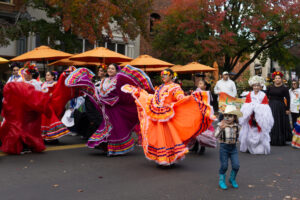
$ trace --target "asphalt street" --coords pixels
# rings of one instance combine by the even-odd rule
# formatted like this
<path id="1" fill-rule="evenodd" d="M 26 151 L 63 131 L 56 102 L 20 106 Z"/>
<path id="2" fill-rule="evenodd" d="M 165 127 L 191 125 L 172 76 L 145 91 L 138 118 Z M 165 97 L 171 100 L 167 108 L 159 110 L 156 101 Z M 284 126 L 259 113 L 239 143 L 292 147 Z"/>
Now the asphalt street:
<path id="1" fill-rule="evenodd" d="M 271 148 L 271 155 L 253 155 L 246 153 L 239 153 L 241 167 L 237 178 L 240 188 L 236 189 L 230 188 L 224 192 L 218 188 L 218 170 L 219 166 L 218 149 L 207 149 L 204 155 L 188 154 L 185 159 L 169 169 L 160 167 L 145 158 L 141 147 L 136 147 L 134 151 L 125 156 L 109 157 L 97 150 L 85 147 L 82 140 L 75 136 L 67 136 L 61 139 L 60 145 L 51 145 L 46 152 L 38 154 L 34 153 L 16 156 L 0 154 L 1 177 L 0 182 L 0 200 L 7 200 L 78 200 L 115 200 L 119 199 L 132 200 L 182 200 L 221 199 L 270 199 L 274 200 L 291 199 L 300 199 L 300 151 L 289 146 Z"/>

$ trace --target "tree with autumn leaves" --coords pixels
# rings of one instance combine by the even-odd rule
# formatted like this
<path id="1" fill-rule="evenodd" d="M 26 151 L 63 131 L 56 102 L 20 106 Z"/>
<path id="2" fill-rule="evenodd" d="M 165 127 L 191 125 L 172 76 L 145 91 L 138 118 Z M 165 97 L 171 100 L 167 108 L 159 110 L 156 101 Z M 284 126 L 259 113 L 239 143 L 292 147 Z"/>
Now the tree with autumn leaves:
<path id="1" fill-rule="evenodd" d="M 153 41 L 153 47 L 161 52 L 162 58 L 171 62 L 184 64 L 194 60 L 210 65 L 217 60 L 222 69 L 230 72 L 239 62 L 244 64 L 236 76 L 237 78 L 256 59 L 260 59 L 263 64 L 268 57 L 279 62 L 283 66 L 292 68 L 299 60 L 292 55 L 289 51 L 289 47 L 298 44 L 300 37 L 300 2 L 297 0 L 224 0 L 173 0 L 171 7 L 165 11 L 163 20 L 155 24 L 155 31 Z"/>
<path id="2" fill-rule="evenodd" d="M 22 36 L 27 36 L 31 32 L 39 33 L 41 37 L 42 42 L 46 42 L 50 41 L 50 46 L 55 46 L 55 41 L 60 40 L 65 47 L 65 51 L 71 48 L 75 48 L 74 43 L 78 42 L 77 37 L 88 39 L 91 44 L 93 44 L 97 41 L 101 42 L 113 39 L 113 32 L 121 34 L 124 40 L 135 39 L 139 34 L 144 32 L 147 28 L 148 14 L 151 8 L 152 0 L 63 0 L 24 0 L 24 3 L 28 6 L 42 10 L 46 12 L 47 16 L 53 20 L 49 22 L 45 20 L 35 20 L 24 18 L 11 25 L 6 24 L 4 29 L 0 29 L 0 38 L 4 38 L 12 40 L 17 39 Z M 8 45 L 7 41 L 3 40 L 2 45 Z"/>

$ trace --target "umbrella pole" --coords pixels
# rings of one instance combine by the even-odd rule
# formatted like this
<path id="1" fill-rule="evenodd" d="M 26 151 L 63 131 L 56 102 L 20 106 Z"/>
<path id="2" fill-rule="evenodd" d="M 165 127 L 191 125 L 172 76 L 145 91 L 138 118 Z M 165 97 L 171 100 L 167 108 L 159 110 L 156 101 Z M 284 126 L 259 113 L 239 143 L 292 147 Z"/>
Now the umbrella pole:
<path id="1" fill-rule="evenodd" d="M 45 59 L 43 59 L 43 63 L 44 73 L 44 79 L 46 76 L 46 70 L 45 63 Z"/>

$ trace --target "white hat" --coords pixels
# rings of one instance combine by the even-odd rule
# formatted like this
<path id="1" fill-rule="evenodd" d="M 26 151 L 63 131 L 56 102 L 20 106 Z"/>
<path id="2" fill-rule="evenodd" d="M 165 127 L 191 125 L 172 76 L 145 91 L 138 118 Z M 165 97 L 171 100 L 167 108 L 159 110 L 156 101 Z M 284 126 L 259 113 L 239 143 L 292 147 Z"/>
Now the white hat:
<path id="1" fill-rule="evenodd" d="M 253 86 L 254 84 L 258 84 L 262 86 L 262 88 L 265 84 L 265 82 L 264 78 L 256 75 L 252 77 L 251 77 L 248 82 L 250 86 Z"/>
<path id="2" fill-rule="evenodd" d="M 68 110 L 66 110 L 63 117 L 61 121 L 66 127 L 70 127 L 74 126 L 75 122 L 74 124 L 74 119 L 75 118 L 71 117 L 72 112 L 69 108 Z"/>
<path id="3" fill-rule="evenodd" d="M 237 109 L 235 105 L 227 105 L 223 114 L 230 114 L 235 115 L 239 118 L 243 116 L 243 113 L 238 109 Z"/>
<path id="4" fill-rule="evenodd" d="M 228 71 L 224 71 L 222 74 L 224 75 L 229 74 Z"/>

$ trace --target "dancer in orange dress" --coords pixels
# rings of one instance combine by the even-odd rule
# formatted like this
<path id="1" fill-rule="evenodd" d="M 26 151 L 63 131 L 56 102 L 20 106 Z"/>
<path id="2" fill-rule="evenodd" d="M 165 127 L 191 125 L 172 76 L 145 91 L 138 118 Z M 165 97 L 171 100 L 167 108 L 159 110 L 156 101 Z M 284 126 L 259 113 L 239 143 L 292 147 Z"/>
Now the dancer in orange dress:
<path id="1" fill-rule="evenodd" d="M 136 100 L 139 116 L 142 138 L 143 139 L 142 144 L 146 158 L 154 161 L 160 165 L 170 165 L 183 158 L 188 151 L 187 144 L 191 138 L 193 138 L 205 131 L 210 125 L 215 117 L 214 118 L 212 107 L 206 103 L 210 95 L 206 92 L 195 92 L 189 96 L 184 96 L 184 93 L 180 86 L 172 81 L 174 77 L 174 71 L 167 69 L 161 72 L 162 79 L 164 83 L 160 87 L 156 89 L 155 94 L 148 94 L 145 90 L 129 85 L 122 86 L 122 92 L 131 93 Z"/>

